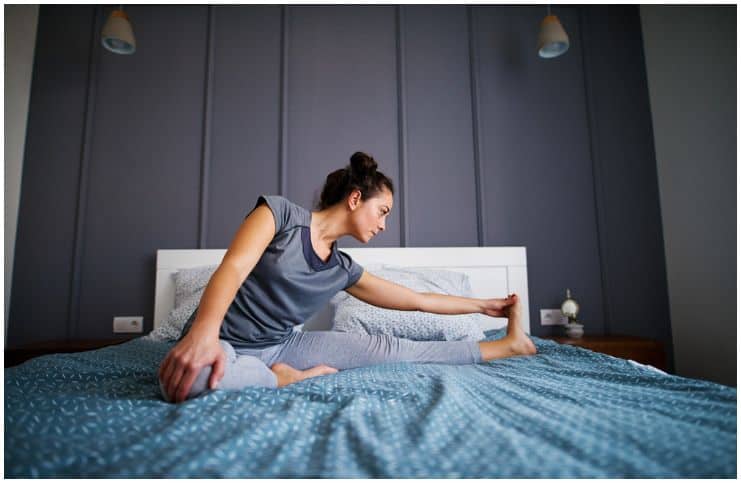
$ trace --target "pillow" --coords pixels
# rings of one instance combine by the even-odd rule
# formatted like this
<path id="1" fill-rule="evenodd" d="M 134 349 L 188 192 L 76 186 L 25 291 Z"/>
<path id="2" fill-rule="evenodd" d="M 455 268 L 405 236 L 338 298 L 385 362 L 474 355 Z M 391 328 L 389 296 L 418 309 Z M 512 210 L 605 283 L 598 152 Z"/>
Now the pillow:
<path id="1" fill-rule="evenodd" d="M 471 314 L 448 315 L 417 311 L 403 311 L 380 308 L 364 302 L 352 296 L 344 290 L 332 297 L 330 303 L 335 310 L 333 330 L 374 335 L 388 335 L 415 340 L 466 340 L 477 341 L 485 338 L 481 323 L 487 315 L 475 313 Z M 408 268 L 385 265 L 369 265 L 364 268 L 374 275 L 419 292 L 431 292 L 472 298 L 472 291 L 469 278 L 466 274 L 447 270 L 424 268 Z"/>
<path id="2" fill-rule="evenodd" d="M 198 306 L 207 285 L 219 265 L 211 265 L 179 270 L 172 275 L 175 285 L 174 307 L 160 326 L 145 337 L 155 341 L 169 341 L 178 339 L 186 322 Z"/>

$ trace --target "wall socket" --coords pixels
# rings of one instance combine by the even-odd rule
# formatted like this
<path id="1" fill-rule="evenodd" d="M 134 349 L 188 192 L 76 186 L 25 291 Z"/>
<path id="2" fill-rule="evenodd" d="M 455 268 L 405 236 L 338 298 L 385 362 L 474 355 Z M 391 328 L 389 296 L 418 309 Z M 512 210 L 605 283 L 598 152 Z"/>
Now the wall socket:
<path id="1" fill-rule="evenodd" d="M 545 326 L 552 325 L 567 325 L 568 321 L 567 317 L 563 315 L 560 309 L 540 309 L 540 315 L 541 325 Z"/>
<path id="2" fill-rule="evenodd" d="M 143 316 L 119 316 L 113 318 L 113 333 L 143 333 Z"/>

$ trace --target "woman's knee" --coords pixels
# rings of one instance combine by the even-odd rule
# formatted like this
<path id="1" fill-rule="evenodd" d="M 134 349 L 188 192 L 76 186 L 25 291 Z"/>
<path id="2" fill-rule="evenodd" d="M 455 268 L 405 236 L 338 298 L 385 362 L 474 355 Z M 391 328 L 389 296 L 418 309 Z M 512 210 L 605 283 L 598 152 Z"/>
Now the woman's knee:
<path id="1" fill-rule="evenodd" d="M 193 383 L 185 399 L 187 400 L 198 396 L 207 391 L 208 380 L 212 370 L 212 366 L 203 367 Z M 167 396 L 164 386 L 161 380 L 158 379 L 162 398 L 167 402 L 172 402 Z"/>
<path id="2" fill-rule="evenodd" d="M 228 363 L 233 362 L 237 359 L 237 355 L 234 349 L 229 342 L 228 342 L 220 338 L 219 342 L 221 346 L 224 351 L 226 358 L 225 362 Z"/>
<path id="3" fill-rule="evenodd" d="M 186 400 L 191 399 L 205 393 L 208 389 L 208 384 L 212 369 L 211 364 L 203 367 L 194 381 L 186 397 Z M 225 359 L 224 364 L 226 373 L 230 366 L 236 362 L 237 356 L 232 346 L 227 342 L 223 340 L 219 340 L 221 347 L 225 354 Z M 158 378 L 161 394 L 164 400 L 168 402 L 172 402 L 168 398 L 164 387 L 161 380 Z"/>
<path id="4" fill-rule="evenodd" d="M 259 387 L 276 388 L 278 384 L 277 375 L 261 361 L 255 357 L 241 355 L 231 362 L 227 360 L 222 378 L 217 383 L 215 389 L 232 390 L 241 390 L 250 387 Z M 195 379 L 187 395 L 186 400 L 197 397 L 209 391 L 208 385 L 212 370 L 212 366 L 205 366 Z M 160 387 L 164 401 L 171 402 L 167 398 L 160 380 Z"/>

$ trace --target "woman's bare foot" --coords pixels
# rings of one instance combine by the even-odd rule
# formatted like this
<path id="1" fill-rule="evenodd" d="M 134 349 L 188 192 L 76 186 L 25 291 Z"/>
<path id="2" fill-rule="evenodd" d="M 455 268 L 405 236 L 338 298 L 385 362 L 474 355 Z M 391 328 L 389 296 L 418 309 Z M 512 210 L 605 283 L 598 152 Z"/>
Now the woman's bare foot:
<path id="1" fill-rule="evenodd" d="M 534 344 L 523 330 L 520 324 L 522 305 L 518 297 L 514 295 L 516 302 L 503 310 L 508 318 L 507 335 L 500 340 L 480 342 L 479 345 L 482 357 L 484 361 L 507 357 L 527 355 L 532 355 L 536 354 L 537 350 Z"/>
<path id="2" fill-rule="evenodd" d="M 276 374 L 278 382 L 278 387 L 282 387 L 306 379 L 314 377 L 336 373 L 339 370 L 325 365 L 321 365 L 302 371 L 294 368 L 284 363 L 276 363 L 269 368 Z"/>
<path id="3" fill-rule="evenodd" d="M 512 346 L 513 355 L 534 355 L 537 351 L 536 347 L 521 327 L 521 317 L 522 305 L 518 297 L 514 295 L 516 302 L 512 305 L 508 306 L 504 310 L 508 318 L 507 334 L 504 339 L 509 339 Z"/>

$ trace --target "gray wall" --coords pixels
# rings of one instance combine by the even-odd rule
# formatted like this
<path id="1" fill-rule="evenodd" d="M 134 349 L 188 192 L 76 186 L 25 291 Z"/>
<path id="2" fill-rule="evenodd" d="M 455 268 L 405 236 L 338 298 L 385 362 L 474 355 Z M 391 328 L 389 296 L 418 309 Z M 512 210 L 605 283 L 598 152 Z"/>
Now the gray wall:
<path id="1" fill-rule="evenodd" d="M 737 178 L 737 77 L 736 6 L 641 6 L 648 79 L 655 138 L 665 244 L 676 370 L 682 376 L 708 379 L 735 386 L 737 378 L 736 220 Z"/>
<path id="2" fill-rule="evenodd" d="M 117 56 L 99 48 L 99 31 L 110 7 L 45 5 L 41 8 L 10 315 L 9 346 L 43 339 L 112 337 L 113 315 L 145 315 L 145 331 L 152 328 L 155 250 L 159 248 L 224 248 L 260 193 L 278 193 L 310 208 L 328 172 L 345 165 L 354 150 L 371 152 L 397 184 L 396 211 L 373 246 L 414 246 L 525 245 L 528 251 L 531 316 L 535 336 L 554 332 L 538 325 L 540 308 L 558 307 L 568 286 L 581 303 L 587 333 L 635 334 L 671 341 L 657 181 L 638 7 L 554 7 L 573 42 L 567 55 L 550 61 L 538 58 L 534 47 L 538 26 L 545 13 L 543 7 L 389 6 L 129 6 L 139 48 L 134 56 Z M 178 25 L 177 43 L 164 25 Z M 360 246 L 350 238 L 340 246 Z"/>
<path id="3" fill-rule="evenodd" d="M 4 88 L 5 118 L 4 173 L 5 177 L 4 232 L 4 252 L 5 256 L 4 287 L 5 347 L 7 347 L 7 334 L 16 236 L 21 185 L 21 179 L 28 115 L 35 42 L 38 22 L 39 5 L 4 5 L 5 31 L 5 65 Z"/>

